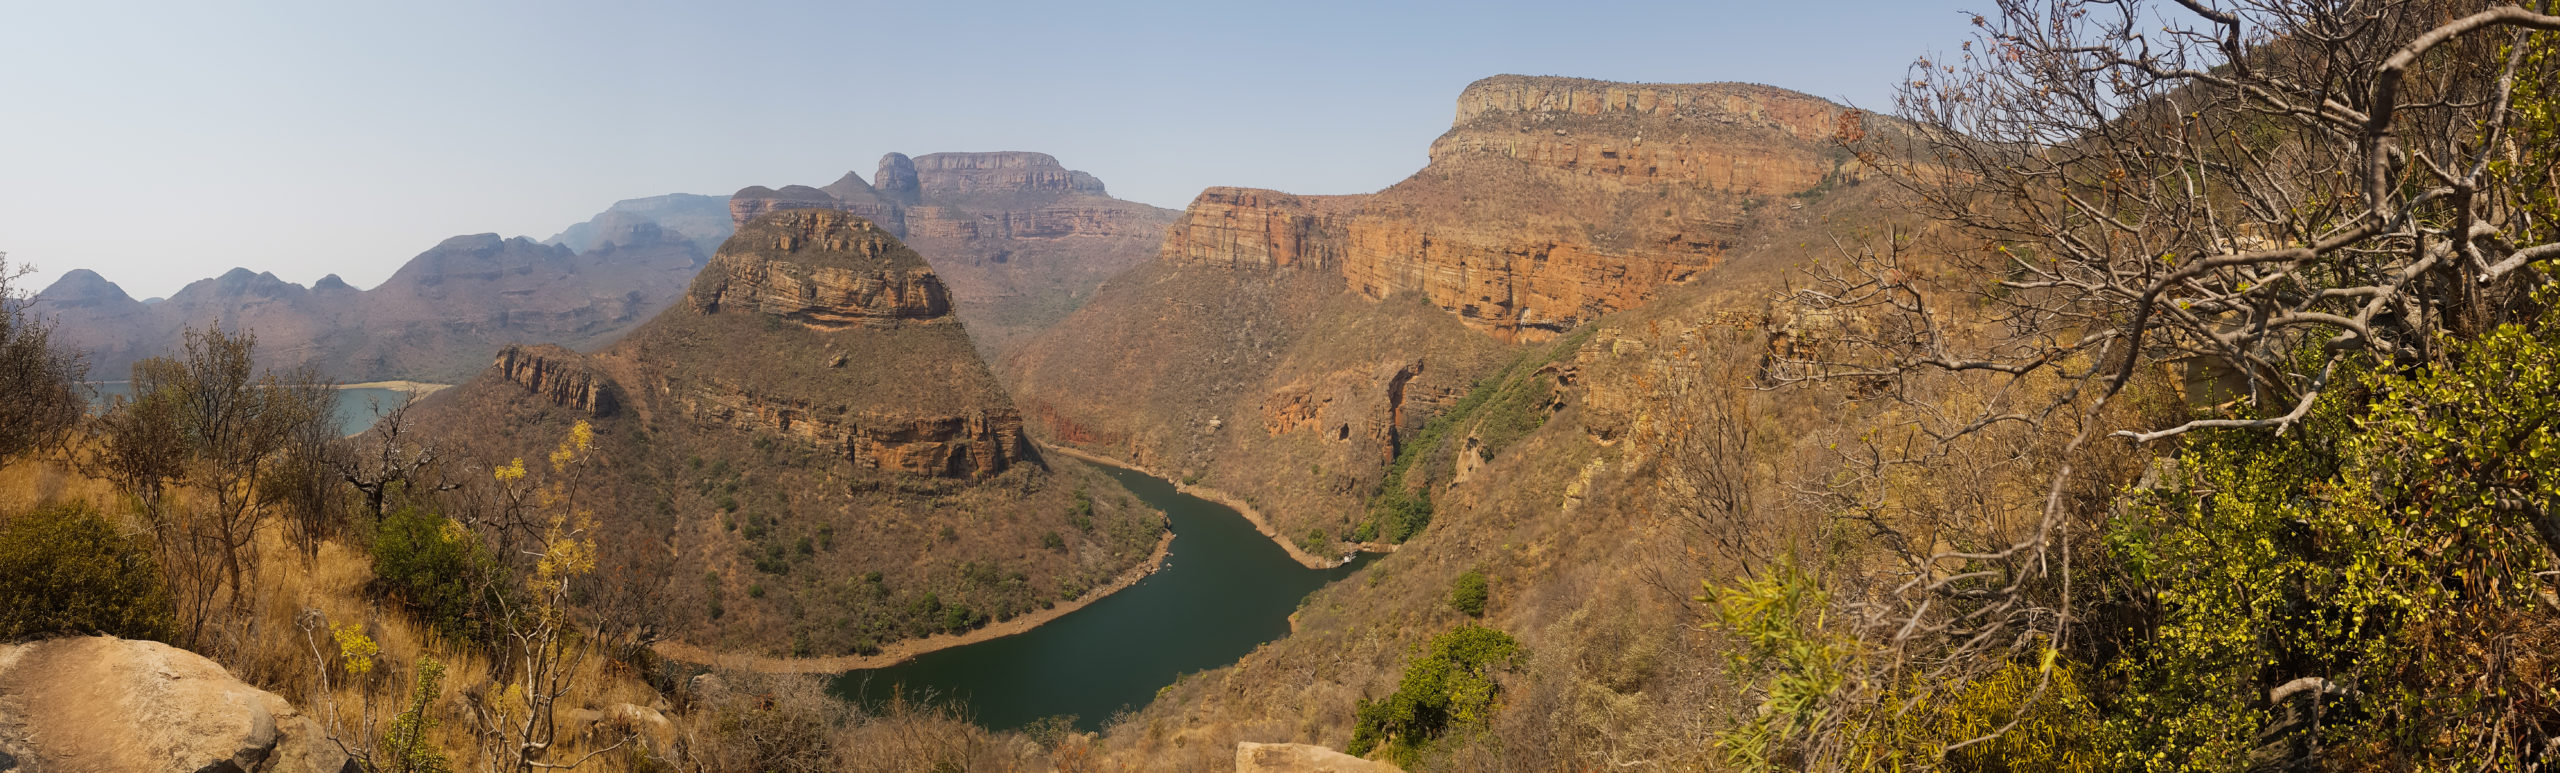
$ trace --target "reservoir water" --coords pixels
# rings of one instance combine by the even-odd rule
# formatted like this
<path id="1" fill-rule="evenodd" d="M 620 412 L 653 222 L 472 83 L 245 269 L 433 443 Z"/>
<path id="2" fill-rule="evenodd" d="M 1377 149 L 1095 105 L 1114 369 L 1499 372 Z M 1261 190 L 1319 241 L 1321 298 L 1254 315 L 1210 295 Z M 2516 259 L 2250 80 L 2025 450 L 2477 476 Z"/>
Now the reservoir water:
<path id="1" fill-rule="evenodd" d="M 362 432 L 370 428 L 380 415 L 397 408 L 405 397 L 401 390 L 368 387 L 364 388 L 342 388 L 338 390 L 337 419 L 341 435 L 350 435 Z M 101 405 L 110 397 L 131 397 L 131 382 L 95 382 L 85 385 L 91 390 L 91 403 Z"/>
<path id="2" fill-rule="evenodd" d="M 891 667 L 843 673 L 831 683 L 831 692 L 868 703 L 885 701 L 894 694 L 960 702 L 978 723 L 996 730 L 1016 729 L 1041 718 L 1072 714 L 1079 730 L 1096 730 L 1118 710 L 1143 706 L 1179 675 L 1227 665 L 1289 632 L 1288 617 L 1307 594 L 1364 566 L 1373 556 L 1362 554 L 1345 566 L 1320 571 L 1304 568 L 1232 508 L 1178 492 L 1172 483 L 1131 470 L 1099 465 L 1147 503 L 1168 513 L 1174 536 L 1164 568 L 1136 584 L 1025 633 L 928 653 Z"/>

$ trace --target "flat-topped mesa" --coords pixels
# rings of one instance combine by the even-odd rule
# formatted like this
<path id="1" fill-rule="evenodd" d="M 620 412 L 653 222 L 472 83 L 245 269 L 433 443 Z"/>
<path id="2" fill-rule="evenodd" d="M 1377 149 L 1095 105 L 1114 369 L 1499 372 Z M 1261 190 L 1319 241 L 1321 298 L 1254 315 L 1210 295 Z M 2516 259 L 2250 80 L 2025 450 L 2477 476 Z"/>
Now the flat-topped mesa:
<path id="1" fill-rule="evenodd" d="M 550 344 L 530 345 L 513 344 L 505 347 L 497 354 L 491 368 L 502 378 L 559 406 L 597 417 L 611 416 L 619 409 L 620 401 L 610 380 L 588 362 L 584 356 L 559 346 Z"/>
<path id="2" fill-rule="evenodd" d="M 1068 169 L 1047 153 L 1007 151 L 1003 152 L 935 153 L 913 158 L 910 167 L 917 187 L 927 196 L 963 196 L 981 194 L 1031 193 L 1043 192 L 1106 195 L 1104 184 L 1093 175 Z M 884 159 L 882 188 L 887 189 L 889 159 Z"/>
<path id="3" fill-rule="evenodd" d="M 947 320 L 952 307 L 948 291 L 922 258 L 872 221 L 835 209 L 788 209 L 767 214 L 741 226 L 696 278 L 688 295 L 696 311 L 706 314 L 747 312 L 767 314 L 814 327 L 825 328 Z"/>
<path id="4" fill-rule="evenodd" d="M 1170 262 L 1261 269 L 1298 268 L 1332 270 L 1342 265 L 1349 215 L 1365 196 L 1301 196 L 1261 189 L 1212 186 L 1199 195 L 1172 226 L 1162 246 L 1160 259 Z"/>
<path id="5" fill-rule="evenodd" d="M 1819 98 L 1769 86 L 1740 83 L 1674 84 L 1628 84 L 1570 78 L 1501 75 L 1477 81 L 1462 91 L 1452 129 L 1432 143 L 1432 163 L 1441 164 L 1472 156 L 1510 159 L 1534 166 L 1632 182 L 1684 183 L 1740 193 L 1787 194 L 1813 187 L 1835 172 L 1835 154 L 1804 151 L 1835 136 L 1844 107 Z"/>

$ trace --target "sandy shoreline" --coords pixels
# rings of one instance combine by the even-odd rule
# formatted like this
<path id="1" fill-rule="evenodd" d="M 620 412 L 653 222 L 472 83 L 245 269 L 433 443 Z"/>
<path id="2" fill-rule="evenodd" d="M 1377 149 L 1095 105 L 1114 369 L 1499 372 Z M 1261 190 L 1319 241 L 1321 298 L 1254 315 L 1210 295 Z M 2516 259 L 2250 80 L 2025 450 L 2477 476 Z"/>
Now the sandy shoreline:
<path id="1" fill-rule="evenodd" d="M 338 389 L 382 389 L 407 392 L 422 396 L 447 388 L 453 385 L 400 380 L 374 381 L 339 385 Z"/>
<path id="2" fill-rule="evenodd" d="M 669 659 L 721 668 L 768 673 L 829 673 L 889 667 L 929 652 L 981 642 L 1026 632 L 1137 583 L 1161 569 L 1174 535 L 1169 530 L 1164 533 L 1149 557 L 1108 583 L 1098 587 L 1073 600 L 960 634 L 941 634 L 919 639 L 900 640 L 885 646 L 880 654 L 815 657 L 772 656 L 718 651 L 679 641 L 661 641 L 651 646 L 656 653 Z"/>
<path id="3" fill-rule="evenodd" d="M 1345 563 L 1344 559 L 1321 557 L 1307 553 L 1292 541 L 1283 537 L 1258 510 L 1240 498 L 1219 490 L 1181 482 L 1179 478 L 1166 475 L 1131 462 L 1111 458 L 1067 447 L 1042 444 L 1038 447 L 1045 452 L 1055 452 L 1085 461 L 1130 469 L 1173 483 L 1177 491 L 1232 508 L 1244 516 L 1262 534 L 1280 546 L 1297 562 L 1310 569 L 1332 569 Z"/>

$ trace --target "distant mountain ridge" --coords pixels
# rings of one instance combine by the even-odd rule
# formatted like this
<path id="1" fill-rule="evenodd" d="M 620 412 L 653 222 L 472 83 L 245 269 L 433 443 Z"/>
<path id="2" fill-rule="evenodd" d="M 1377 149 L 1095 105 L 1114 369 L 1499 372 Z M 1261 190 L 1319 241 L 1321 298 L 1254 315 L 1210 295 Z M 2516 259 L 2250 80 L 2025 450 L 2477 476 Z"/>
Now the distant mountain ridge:
<path id="1" fill-rule="evenodd" d="M 140 302 L 92 270 L 71 271 L 35 297 L 40 311 L 61 321 L 65 340 L 91 352 L 93 377 L 120 379 L 135 360 L 177 351 L 185 330 L 214 324 L 257 333 L 265 365 L 288 367 L 311 365 L 341 381 L 414 380 L 449 383 L 468 378 L 508 343 L 544 343 L 585 350 L 611 342 L 675 300 L 693 274 L 748 218 L 775 209 L 829 208 L 861 215 L 912 245 L 947 279 L 979 352 L 990 360 L 1080 306 L 1105 279 L 1151 257 L 1177 212 L 1111 198 L 1099 177 L 1065 168 L 1046 153 L 888 154 L 881 162 L 878 188 L 851 171 L 826 187 L 746 188 L 733 197 L 681 193 L 623 200 L 541 242 L 486 234 L 454 237 L 414 257 L 379 287 L 360 291 L 332 274 L 307 287 L 241 267 L 192 284 L 163 300 Z"/>
<path id="2" fill-rule="evenodd" d="M 120 379 L 133 361 L 177 351 L 186 330 L 218 324 L 257 335 L 262 364 L 272 367 L 314 366 L 330 377 L 350 381 L 403 379 L 451 383 L 477 370 L 497 347 L 520 340 L 586 347 L 610 340 L 670 303 L 707 257 L 695 237 L 641 216 L 610 211 L 583 225 L 586 250 L 488 234 L 453 237 L 411 259 L 379 287 L 360 291 L 332 273 L 308 287 L 240 267 L 193 283 L 156 304 L 139 301 L 90 269 L 73 270 L 34 297 L 37 312 L 54 317 L 64 340 L 89 352 L 95 378 Z"/>

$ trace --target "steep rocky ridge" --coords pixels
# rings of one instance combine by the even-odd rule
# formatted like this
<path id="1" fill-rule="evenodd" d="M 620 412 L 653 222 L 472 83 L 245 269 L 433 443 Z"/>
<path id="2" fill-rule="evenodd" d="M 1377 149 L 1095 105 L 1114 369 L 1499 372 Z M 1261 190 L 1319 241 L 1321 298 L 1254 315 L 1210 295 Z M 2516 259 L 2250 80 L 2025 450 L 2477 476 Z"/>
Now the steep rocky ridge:
<path id="1" fill-rule="evenodd" d="M 1673 287 L 1721 282 L 1723 262 L 1778 242 L 1811 206 L 1859 187 L 1859 168 L 1827 143 L 1845 109 L 1805 95 L 1750 84 L 1620 84 L 1576 79 L 1496 76 L 1465 88 L 1451 129 L 1434 142 L 1429 166 L 1386 190 L 1364 195 L 1305 196 L 1248 188 L 1210 188 L 1172 225 L 1154 263 L 1116 278 L 1079 311 L 1018 350 L 1003 367 L 1036 435 L 1188 475 L 1254 503 L 1287 536 L 1336 549 L 1358 525 L 1397 451 L 1437 413 L 1528 346 L 1549 342 L 1597 317 L 1646 305 Z"/>
<path id="2" fill-rule="evenodd" d="M 638 588 L 614 603 L 644 603 L 676 642 L 767 655 L 866 655 L 893 641 L 970 629 L 1073 599 L 1142 563 L 1156 545 L 1164 521 L 1099 472 L 1071 460 L 1041 458 L 1030 443 L 1017 410 L 975 350 L 933 269 L 881 227 L 840 209 L 772 210 L 740 226 L 674 305 L 602 352 L 582 355 L 556 346 L 509 347 L 478 377 L 421 404 L 421 426 L 478 459 L 539 458 L 577 421 L 588 421 L 612 470 L 593 492 L 607 518 L 605 549 L 649 575 L 682 579 Z"/>
<path id="3" fill-rule="evenodd" d="M 966 321 L 982 353 L 992 359 L 1076 309 L 1106 278 L 1144 262 L 1158 250 L 1164 228 L 1177 213 L 1110 197 L 1103 183 L 1092 174 L 1068 169 L 1048 154 L 1024 152 L 889 154 L 882 158 L 871 183 L 852 171 L 827 186 L 748 187 L 731 196 L 732 217 L 742 224 L 772 210 L 822 208 L 851 212 L 877 224 L 919 252 L 950 287 L 958 313 Z"/>

